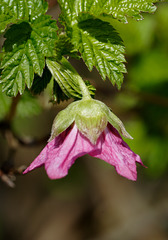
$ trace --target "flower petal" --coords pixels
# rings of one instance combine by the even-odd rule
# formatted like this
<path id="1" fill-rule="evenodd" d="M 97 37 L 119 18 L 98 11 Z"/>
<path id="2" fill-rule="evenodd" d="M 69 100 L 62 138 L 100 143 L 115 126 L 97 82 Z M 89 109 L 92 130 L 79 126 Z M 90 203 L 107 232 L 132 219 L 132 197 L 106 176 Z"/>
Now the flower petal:
<path id="1" fill-rule="evenodd" d="M 37 157 L 29 166 L 23 173 L 24 174 L 25 174 L 34 169 L 42 166 L 45 162 L 48 157 L 53 150 L 53 149 L 57 147 L 62 143 L 65 136 L 66 132 L 65 132 L 61 134 L 55 138 L 55 139 L 48 143 Z"/>
<path id="2" fill-rule="evenodd" d="M 103 160 L 114 166 L 117 172 L 121 175 L 131 180 L 136 180 L 137 178 L 136 163 L 137 162 L 143 165 L 139 156 L 132 151 L 127 144 L 123 141 L 121 137 L 115 128 L 113 128 L 109 123 L 108 126 L 98 140 L 102 142 L 102 149 L 101 153 L 97 153 L 97 151 L 93 152 L 90 153 L 91 156 L 102 159 Z"/>
<path id="3" fill-rule="evenodd" d="M 58 147 L 54 149 L 48 154 L 45 164 L 45 168 L 49 177 L 52 179 L 56 179 L 61 178 L 67 175 L 69 169 L 77 158 L 86 154 L 94 150 L 95 146 L 91 144 L 89 140 L 80 133 L 75 124 L 74 124 L 73 128 L 70 130 L 68 134 L 65 138 L 63 143 Z"/>

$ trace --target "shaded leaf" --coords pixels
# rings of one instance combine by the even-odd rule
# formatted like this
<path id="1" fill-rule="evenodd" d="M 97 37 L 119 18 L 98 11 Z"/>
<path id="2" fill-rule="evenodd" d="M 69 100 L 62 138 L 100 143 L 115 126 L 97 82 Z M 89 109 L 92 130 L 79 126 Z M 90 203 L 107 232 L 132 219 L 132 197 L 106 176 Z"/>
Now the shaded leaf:
<path id="1" fill-rule="evenodd" d="M 50 72 L 46 66 L 41 77 L 39 75 L 35 74 L 35 75 L 32 87 L 31 88 L 31 92 L 34 94 L 40 94 L 47 86 L 50 81 L 52 76 Z"/>
<path id="2" fill-rule="evenodd" d="M 71 41 L 71 38 L 69 37 L 64 33 L 63 33 L 58 36 L 58 40 L 56 42 L 56 56 L 57 60 L 61 60 L 62 58 L 62 57 L 67 55 L 77 59 L 81 58 L 80 57 L 76 49 L 74 49 L 74 46 Z"/>

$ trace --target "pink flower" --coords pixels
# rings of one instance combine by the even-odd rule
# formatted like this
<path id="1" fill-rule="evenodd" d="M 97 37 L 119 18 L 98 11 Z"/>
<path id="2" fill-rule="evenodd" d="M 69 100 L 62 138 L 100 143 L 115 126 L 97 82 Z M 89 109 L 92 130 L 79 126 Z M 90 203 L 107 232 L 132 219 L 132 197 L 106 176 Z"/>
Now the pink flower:
<path id="1" fill-rule="evenodd" d="M 131 180 L 137 180 L 136 161 L 142 165 L 143 165 L 141 160 L 139 156 L 132 151 L 129 147 L 122 139 L 117 130 L 109 123 L 108 123 L 106 127 L 97 140 L 96 144 L 92 144 L 77 128 L 75 123 L 72 128 L 68 128 L 60 134 L 54 138 L 51 142 L 48 143 L 39 155 L 30 165 L 24 172 L 24 174 L 40 166 L 44 165 L 49 178 L 54 179 L 58 179 L 64 177 L 68 174 L 69 169 L 75 161 L 78 158 L 86 154 L 103 160 L 115 167 L 117 173 Z"/>

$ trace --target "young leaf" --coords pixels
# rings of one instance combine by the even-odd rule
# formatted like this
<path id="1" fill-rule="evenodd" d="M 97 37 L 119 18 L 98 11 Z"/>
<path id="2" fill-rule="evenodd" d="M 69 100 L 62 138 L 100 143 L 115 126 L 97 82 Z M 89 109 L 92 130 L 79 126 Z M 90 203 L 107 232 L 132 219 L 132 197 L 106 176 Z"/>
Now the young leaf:
<path id="1" fill-rule="evenodd" d="M 44 0 L 1 0 L 0 5 L 0 33 L 4 32 L 8 24 L 13 23 L 17 23 L 19 20 L 32 21 L 34 20 L 46 12 L 48 8 L 48 5 L 46 1 Z"/>
<path id="2" fill-rule="evenodd" d="M 57 82 L 58 81 L 54 81 L 53 86 L 53 99 L 51 101 L 54 103 L 58 103 L 58 105 L 61 101 L 68 100 L 69 98 L 68 96 L 64 94 L 64 93 Z"/>
<path id="3" fill-rule="evenodd" d="M 0 82 L 3 83 L 2 90 L 6 92 L 7 95 L 12 96 L 16 96 L 19 90 L 19 94 L 23 94 L 26 84 L 29 89 L 32 85 L 35 72 L 40 76 L 42 76 L 44 65 L 45 67 L 45 57 L 53 56 L 54 52 L 55 42 L 57 38 L 57 32 L 56 20 L 51 20 L 51 16 L 43 15 L 36 19 L 30 24 L 26 22 L 21 22 L 20 24 L 16 24 L 12 25 L 5 35 L 6 40 L 4 44 L 4 50 L 5 54 L 0 68 L 3 69 L 1 78 Z"/>
<path id="4" fill-rule="evenodd" d="M 68 25 L 71 26 L 76 22 L 81 13 L 86 13 L 93 16 L 97 18 L 103 15 L 111 15 L 111 17 L 119 20 L 123 22 L 127 22 L 127 17 L 132 17 L 137 20 L 139 20 L 143 19 L 141 15 L 139 14 L 142 12 L 148 12 L 152 13 L 156 10 L 156 6 L 152 4 L 159 1 L 160 0 L 59 0 L 59 3 L 65 20 Z"/>
<path id="5" fill-rule="evenodd" d="M 59 62 L 57 62 L 55 61 L 50 59 L 46 59 L 46 62 L 47 66 L 49 69 L 55 80 L 64 94 L 65 94 L 66 98 L 59 100 L 64 100 L 68 98 L 80 99 L 82 97 L 80 88 L 78 82 L 78 78 L 81 78 L 69 62 L 64 58 L 61 58 L 63 59 Z M 91 95 L 94 95 L 94 87 L 88 86 L 89 92 L 90 90 Z"/>
<path id="6" fill-rule="evenodd" d="M 61 60 L 63 56 L 67 55 L 77 59 L 81 58 L 80 57 L 76 49 L 74 49 L 74 47 L 71 41 L 71 38 L 66 35 L 68 34 L 63 33 L 58 36 L 58 40 L 56 42 L 56 46 L 55 50 L 56 54 L 56 58 L 57 60 Z"/>

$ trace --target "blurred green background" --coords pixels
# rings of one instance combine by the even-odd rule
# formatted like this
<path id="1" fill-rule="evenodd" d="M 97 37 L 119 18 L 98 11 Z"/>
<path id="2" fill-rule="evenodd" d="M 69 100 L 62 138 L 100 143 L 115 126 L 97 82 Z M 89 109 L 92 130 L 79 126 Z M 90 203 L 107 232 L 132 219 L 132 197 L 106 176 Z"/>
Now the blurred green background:
<path id="1" fill-rule="evenodd" d="M 53 181 L 49 180 L 43 168 L 34 171 L 24 176 L 18 176 L 16 180 L 16 186 L 13 190 L 0 181 L 0 239 L 7 240 L 28 240 L 81 240 L 85 239 L 106 240 L 164 240 L 168 239 L 168 129 L 168 3 L 159 3 L 155 15 L 143 14 L 144 20 L 140 22 L 136 22 L 130 19 L 129 24 L 123 24 L 113 20 L 112 25 L 117 29 L 124 41 L 126 48 L 126 54 L 128 74 L 126 74 L 124 83 L 120 92 L 113 87 L 108 79 L 104 83 L 95 69 L 90 73 L 83 62 L 71 59 L 73 65 L 85 80 L 89 80 L 97 89 L 96 98 L 107 104 L 124 123 L 129 133 L 133 136 L 135 140 L 126 140 L 133 151 L 140 155 L 143 162 L 148 168 L 138 167 L 138 180 L 134 183 L 117 175 L 113 168 L 102 161 L 85 156 L 76 161 L 66 178 Z M 39 139 L 49 135 L 53 119 L 57 113 L 66 106 L 68 102 L 53 106 L 49 101 L 51 99 L 50 86 L 37 99 L 26 92 L 20 99 L 12 125 L 14 132 L 19 136 Z M 46 143 L 36 146 L 19 146 L 15 154 L 15 163 L 16 167 L 29 164 L 39 153 Z M 10 108 L 12 99 L 8 98 L 0 90 L 0 121 L 3 121 Z M 9 147 L 5 139 L 0 134 L 0 161 L 2 165 L 9 155 Z M 60 11 L 57 2 L 51 0 L 49 14 L 57 18 Z"/>

